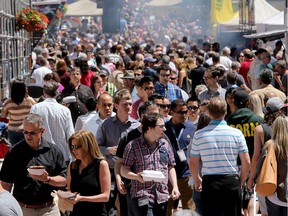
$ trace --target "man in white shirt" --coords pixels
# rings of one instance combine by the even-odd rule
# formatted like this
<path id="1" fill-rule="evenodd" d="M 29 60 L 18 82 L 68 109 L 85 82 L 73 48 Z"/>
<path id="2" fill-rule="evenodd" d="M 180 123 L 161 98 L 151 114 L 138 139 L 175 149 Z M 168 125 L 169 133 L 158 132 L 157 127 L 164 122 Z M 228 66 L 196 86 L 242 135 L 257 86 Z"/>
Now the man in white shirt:
<path id="1" fill-rule="evenodd" d="M 70 110 L 66 107 L 58 103 L 54 97 L 58 94 L 58 82 L 51 80 L 45 83 L 43 87 L 44 96 L 46 99 L 42 102 L 36 104 L 31 107 L 30 112 L 36 114 L 40 115 L 43 119 L 45 130 L 43 137 L 46 140 L 58 146 L 62 152 L 64 156 L 65 161 L 68 162 L 71 158 L 70 152 L 67 143 L 69 138 L 74 132 L 74 128 Z"/>
<path id="2" fill-rule="evenodd" d="M 35 83 L 33 84 L 43 87 L 44 81 L 43 79 L 45 75 L 52 72 L 48 67 L 49 63 L 48 62 L 43 56 L 39 55 L 37 58 L 38 61 L 40 65 L 40 68 L 35 69 L 32 74 L 31 77 L 31 83 Z"/>
<path id="3" fill-rule="evenodd" d="M 75 131 L 82 129 L 91 131 L 96 138 L 96 135 L 99 127 L 107 118 L 111 116 L 115 116 L 115 114 L 113 111 L 113 100 L 112 96 L 108 93 L 102 93 L 98 98 L 98 103 L 97 105 L 98 113 L 95 111 L 97 110 L 93 111 L 88 115 L 86 114 L 82 116 L 81 120 L 79 119 L 81 116 L 77 119 L 75 126 Z M 82 122 L 82 126 L 83 127 L 79 128 L 79 121 L 83 121 Z"/>

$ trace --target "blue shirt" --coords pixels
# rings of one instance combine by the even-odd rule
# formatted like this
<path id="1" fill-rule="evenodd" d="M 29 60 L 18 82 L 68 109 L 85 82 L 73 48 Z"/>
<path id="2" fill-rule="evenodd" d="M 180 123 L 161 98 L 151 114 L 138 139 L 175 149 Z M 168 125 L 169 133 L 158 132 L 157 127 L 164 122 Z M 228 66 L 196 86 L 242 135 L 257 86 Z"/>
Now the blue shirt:
<path id="1" fill-rule="evenodd" d="M 183 150 L 185 155 L 187 155 L 187 152 L 189 144 L 193 136 L 195 129 L 195 127 L 193 123 L 188 121 L 185 121 L 184 125 L 182 125 L 182 127 L 175 128 L 174 124 L 173 126 L 171 119 L 169 121 L 165 123 L 166 130 L 165 133 L 169 139 L 171 143 L 171 145 L 173 149 L 176 165 L 175 169 L 177 174 L 178 179 L 179 178 L 183 178 L 191 175 L 188 164 L 188 161 L 181 161 L 176 151 Z"/>
<path id="2" fill-rule="evenodd" d="M 226 121 L 222 120 L 211 120 L 209 125 L 200 130 L 196 131 L 193 138 L 190 156 L 200 156 L 203 164 L 202 169 L 202 174 L 205 175 L 238 174 L 239 170 L 237 164 L 237 158 L 239 153 L 249 152 L 248 150 L 245 139 L 241 131 L 238 129 L 233 128 L 227 125 Z"/>
<path id="3" fill-rule="evenodd" d="M 170 83 L 167 84 L 167 86 L 162 85 L 160 82 L 157 82 L 154 87 L 155 92 L 153 93 L 158 93 L 165 97 L 169 98 L 170 102 L 174 101 L 176 99 L 182 99 L 182 96 L 181 89 L 177 86 Z"/>

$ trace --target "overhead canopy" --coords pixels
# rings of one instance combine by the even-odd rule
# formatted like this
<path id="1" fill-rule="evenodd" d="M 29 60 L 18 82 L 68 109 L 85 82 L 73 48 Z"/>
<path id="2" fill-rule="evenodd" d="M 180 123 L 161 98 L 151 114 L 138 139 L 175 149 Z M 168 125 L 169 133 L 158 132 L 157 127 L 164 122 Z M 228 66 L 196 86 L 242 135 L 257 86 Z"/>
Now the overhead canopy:
<path id="1" fill-rule="evenodd" d="M 154 7 L 164 7 L 178 5 L 176 4 L 182 3 L 182 0 L 153 0 L 147 4 L 147 6 Z"/>
<path id="2" fill-rule="evenodd" d="M 268 19 L 280 13 L 280 11 L 275 8 L 268 3 L 264 0 L 255 0 L 255 7 L 254 5 L 255 11 L 255 22 L 256 24 Z M 239 31 L 239 16 L 240 15 L 236 16 L 232 19 L 226 22 L 221 23 L 220 26 L 235 30 L 238 29 Z"/>
<path id="3" fill-rule="evenodd" d="M 284 10 L 276 15 L 264 21 L 257 24 L 257 32 L 262 32 L 276 30 L 284 29 Z"/>
<path id="4" fill-rule="evenodd" d="M 256 39 L 260 39 L 265 43 L 269 41 L 277 40 L 285 37 L 285 30 L 275 30 L 273 31 L 257 33 L 249 35 L 243 35 L 243 37 L 247 38 Z"/>
<path id="5" fill-rule="evenodd" d="M 103 15 L 103 9 L 97 8 L 97 4 L 94 2 L 87 0 L 80 0 L 78 1 L 68 5 L 68 9 L 66 15 L 64 16 L 75 16 L 73 17 L 82 16 L 96 16 Z"/>

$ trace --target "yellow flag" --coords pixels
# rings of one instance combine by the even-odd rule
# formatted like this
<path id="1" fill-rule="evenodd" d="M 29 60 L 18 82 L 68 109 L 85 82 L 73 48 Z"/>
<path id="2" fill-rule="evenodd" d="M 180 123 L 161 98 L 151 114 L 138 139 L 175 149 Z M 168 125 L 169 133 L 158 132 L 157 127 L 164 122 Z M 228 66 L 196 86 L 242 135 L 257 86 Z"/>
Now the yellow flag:
<path id="1" fill-rule="evenodd" d="M 211 20 L 212 24 L 216 24 L 228 21 L 234 17 L 232 4 L 232 0 L 211 0 Z"/>

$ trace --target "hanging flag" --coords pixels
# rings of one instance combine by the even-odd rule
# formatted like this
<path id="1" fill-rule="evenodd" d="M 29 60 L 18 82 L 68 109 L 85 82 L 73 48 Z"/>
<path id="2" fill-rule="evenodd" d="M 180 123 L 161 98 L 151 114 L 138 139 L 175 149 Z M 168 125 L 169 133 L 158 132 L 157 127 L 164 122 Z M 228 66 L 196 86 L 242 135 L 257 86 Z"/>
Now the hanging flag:
<path id="1" fill-rule="evenodd" d="M 232 0 L 211 0 L 211 22 L 212 24 L 216 24 L 228 21 L 234 17 L 232 4 Z"/>

